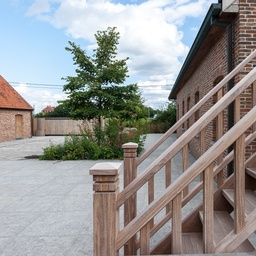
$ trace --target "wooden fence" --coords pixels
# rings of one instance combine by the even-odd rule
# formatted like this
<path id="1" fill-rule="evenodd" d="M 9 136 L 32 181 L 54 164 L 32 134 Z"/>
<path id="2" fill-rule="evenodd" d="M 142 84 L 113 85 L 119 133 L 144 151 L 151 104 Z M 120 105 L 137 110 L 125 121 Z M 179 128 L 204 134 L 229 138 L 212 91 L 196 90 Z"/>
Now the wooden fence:
<path id="1" fill-rule="evenodd" d="M 80 134 L 82 133 L 80 132 L 86 128 L 92 129 L 96 122 L 97 121 L 89 120 L 91 121 L 83 120 L 72 120 L 68 118 L 33 118 L 33 136 L 37 136 L 58 135 Z"/>

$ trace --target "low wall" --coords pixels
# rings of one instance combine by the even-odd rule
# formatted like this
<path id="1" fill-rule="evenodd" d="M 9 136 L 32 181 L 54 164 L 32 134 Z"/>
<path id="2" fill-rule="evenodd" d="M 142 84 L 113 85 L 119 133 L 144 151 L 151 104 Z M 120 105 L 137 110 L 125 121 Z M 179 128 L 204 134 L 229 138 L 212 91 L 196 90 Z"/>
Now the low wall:
<path id="1" fill-rule="evenodd" d="M 92 130 L 92 129 L 96 122 L 92 120 L 93 121 L 81 120 L 73 120 L 66 118 L 33 118 L 33 136 L 62 135 L 77 134 L 81 134 L 81 128 L 82 130 L 86 127 Z"/>

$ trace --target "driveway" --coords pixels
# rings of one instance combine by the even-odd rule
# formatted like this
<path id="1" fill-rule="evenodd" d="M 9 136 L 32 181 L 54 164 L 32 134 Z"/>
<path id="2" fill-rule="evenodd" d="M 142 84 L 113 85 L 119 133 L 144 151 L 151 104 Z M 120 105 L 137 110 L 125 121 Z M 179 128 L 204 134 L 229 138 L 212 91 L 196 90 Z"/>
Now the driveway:
<path id="1" fill-rule="evenodd" d="M 26 160 L 25 156 L 39 155 L 43 152 L 43 148 L 53 143 L 58 143 L 63 142 L 64 137 L 35 137 L 31 139 L 0 143 L 0 218 L 1 222 L 0 233 L 0 255 L 20 256 L 29 255 L 71 255 L 92 255 L 92 177 L 88 175 L 88 171 L 95 163 L 95 161 L 40 161 L 37 159 L 32 159 Z"/>
<path id="2" fill-rule="evenodd" d="M 92 178 L 89 174 L 89 170 L 96 162 L 102 162 L 102 160 L 96 161 L 89 160 L 79 161 L 40 161 L 37 159 L 28 159 L 27 156 L 39 155 L 43 153 L 43 148 L 50 145 L 51 143 L 56 144 L 64 141 L 64 137 L 32 137 L 34 138 L 0 143 L 0 251 L 0 255 L 16 256 L 33 255 L 37 256 L 60 255 L 72 256 L 89 255 L 93 255 L 92 201 L 93 197 L 92 184 Z M 146 148 L 156 141 L 161 135 L 156 134 L 148 135 L 145 145 Z M 175 140 L 175 136 L 167 140 L 166 144 L 159 149 L 160 153 Z M 138 200 L 141 206 L 145 205 L 147 200 L 145 194 L 142 193 Z M 148 159 L 139 169 L 142 170 L 152 162 L 152 159 Z M 173 167 L 180 170 L 181 164 L 178 158 Z M 156 186 L 162 187 L 162 177 L 156 180 Z M 119 179 L 122 180 L 122 171 Z M 151 158 L 156 157 L 153 153 Z"/>
<path id="3" fill-rule="evenodd" d="M 65 137 L 63 136 L 45 136 L 43 137 L 34 137 L 30 139 L 17 140 L 5 142 L 0 142 L 0 161 L 3 160 L 23 160 L 27 157 L 29 158 L 34 156 L 41 155 L 43 152 L 43 148 L 45 148 L 53 144 L 59 144 L 64 142 Z"/>

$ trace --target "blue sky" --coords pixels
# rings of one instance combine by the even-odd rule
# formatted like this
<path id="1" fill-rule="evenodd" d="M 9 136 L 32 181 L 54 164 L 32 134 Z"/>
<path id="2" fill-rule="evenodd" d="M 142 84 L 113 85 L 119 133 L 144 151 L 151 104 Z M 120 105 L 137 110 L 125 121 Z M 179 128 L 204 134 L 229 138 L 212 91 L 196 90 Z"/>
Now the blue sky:
<path id="1" fill-rule="evenodd" d="M 129 78 L 126 84 L 137 83 L 140 87 L 145 104 L 155 108 L 162 108 L 168 100 L 168 95 L 178 73 L 208 9 L 211 3 L 216 3 L 217 1 L 198 0 L 193 1 L 185 0 L 134 0 L 128 1 L 106 0 L 0 0 L 0 10 L 1 16 L 0 29 L 1 33 L 0 62 L 0 73 L 35 109 L 35 114 L 48 105 L 57 106 L 57 101 L 66 97 L 62 91 L 63 77 L 75 75 L 72 57 L 64 48 L 68 45 L 68 41 L 72 41 L 79 45 L 89 54 L 95 47 L 95 40 L 94 35 L 97 30 L 104 30 L 109 26 L 116 26 L 121 36 L 119 44 L 119 58 L 129 57 Z"/>

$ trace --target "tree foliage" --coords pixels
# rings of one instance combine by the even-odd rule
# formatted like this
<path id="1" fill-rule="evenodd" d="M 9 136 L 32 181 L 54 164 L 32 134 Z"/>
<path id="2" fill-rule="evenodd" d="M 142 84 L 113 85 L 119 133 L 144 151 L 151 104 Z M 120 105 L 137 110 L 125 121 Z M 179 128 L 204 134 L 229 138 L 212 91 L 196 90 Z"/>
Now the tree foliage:
<path id="1" fill-rule="evenodd" d="M 169 124 L 169 128 L 170 127 L 176 123 L 176 101 L 171 101 L 168 105 L 166 109 L 158 112 L 157 116 L 156 116 L 155 120 L 161 122 L 165 122 Z"/>
<path id="2" fill-rule="evenodd" d="M 165 132 L 172 126 L 176 123 L 176 103 L 175 101 L 171 101 L 165 110 L 158 110 L 158 114 L 157 115 L 154 119 L 151 124 L 151 132 L 155 132 L 154 133 L 158 132 L 162 133 Z"/>
<path id="3" fill-rule="evenodd" d="M 35 118 L 50 117 L 70 117 L 70 109 L 68 105 L 64 103 L 62 103 L 55 107 L 54 111 L 53 112 L 49 112 L 43 113 L 42 112 L 35 115 Z"/>
<path id="4" fill-rule="evenodd" d="M 109 117 L 130 118 L 139 115 L 144 107 L 137 84 L 122 86 L 128 76 L 128 68 L 126 63 L 129 58 L 121 59 L 117 59 L 118 48 L 117 48 L 120 36 L 115 27 L 110 27 L 104 31 L 98 31 L 95 35 L 97 47 L 93 52 L 93 56 L 90 56 L 83 50 L 73 42 L 69 42 L 70 46 L 65 49 L 73 54 L 73 61 L 76 67 L 76 76 L 69 76 L 64 78 L 67 83 L 64 87 L 64 91 L 68 94 L 68 99 L 64 102 L 69 105 L 71 112 L 71 116 L 76 119 L 86 119 L 99 118 L 100 116 Z"/>

